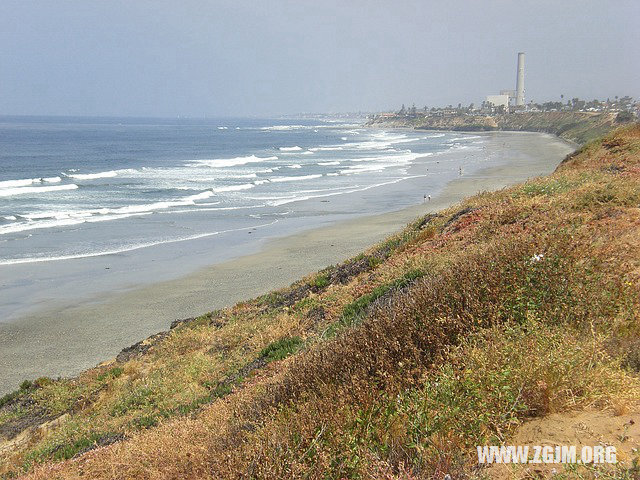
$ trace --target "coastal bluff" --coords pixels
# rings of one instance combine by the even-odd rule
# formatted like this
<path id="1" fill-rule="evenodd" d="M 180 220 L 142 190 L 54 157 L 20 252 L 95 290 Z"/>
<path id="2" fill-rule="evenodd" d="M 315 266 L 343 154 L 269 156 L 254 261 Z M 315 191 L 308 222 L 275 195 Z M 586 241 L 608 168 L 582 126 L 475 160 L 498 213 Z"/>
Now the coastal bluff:
<path id="1" fill-rule="evenodd" d="M 486 131 L 523 131 L 549 133 L 578 144 L 583 144 L 604 135 L 619 125 L 615 113 L 571 112 L 527 112 L 520 113 L 485 115 L 463 114 L 445 114 L 413 115 L 383 114 L 372 116 L 367 123 L 368 126 L 379 127 L 411 128 L 421 130 L 436 130 L 469 132 Z"/>
<path id="2" fill-rule="evenodd" d="M 634 478 L 637 469 L 640 375 L 640 124 L 620 128 L 568 155 L 551 174 L 492 192 L 485 191 L 446 208 L 425 210 L 402 230 L 353 257 L 306 276 L 284 288 L 196 317 L 174 322 L 171 329 L 124 350 L 118 356 L 72 378 L 25 380 L 19 389 L 0 398 L 0 478 L 56 479 L 285 478 L 470 478 L 531 478 L 528 463 L 507 470 L 478 463 L 476 445 L 535 445 L 541 438 L 579 448 L 606 440 L 617 448 L 617 464 L 564 465 L 540 464 L 540 473 L 572 478 Z"/>

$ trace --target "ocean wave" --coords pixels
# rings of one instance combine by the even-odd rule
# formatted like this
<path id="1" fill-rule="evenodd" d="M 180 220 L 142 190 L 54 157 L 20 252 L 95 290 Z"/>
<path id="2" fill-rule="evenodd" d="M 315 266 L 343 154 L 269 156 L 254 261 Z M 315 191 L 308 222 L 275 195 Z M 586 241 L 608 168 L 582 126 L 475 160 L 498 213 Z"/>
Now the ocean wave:
<path id="1" fill-rule="evenodd" d="M 267 206 L 266 204 L 259 204 L 255 205 L 231 206 L 227 207 L 203 208 L 199 208 L 195 211 L 200 212 L 209 212 L 237 210 L 248 209 L 263 208 Z M 193 209 L 186 209 L 182 210 L 173 210 L 169 213 L 193 213 L 194 211 Z M 220 204 L 222 202 L 217 202 L 211 205 Z M 208 205 L 206 204 L 198 204 L 198 206 L 203 205 Z"/>
<path id="2" fill-rule="evenodd" d="M 394 184 L 408 179 L 425 177 L 427 175 L 414 175 L 412 176 L 405 176 L 388 181 L 362 187 L 356 186 L 349 190 L 345 190 L 315 195 L 310 195 L 294 196 L 268 202 L 269 206 L 279 206 L 287 204 L 311 199 L 328 197 L 353 193 L 360 192 L 383 186 Z"/>
<path id="3" fill-rule="evenodd" d="M 149 247 L 165 244 L 175 243 L 203 238 L 232 232 L 250 230 L 267 227 L 276 223 L 280 220 L 276 219 L 268 223 L 233 229 L 198 234 L 171 239 L 166 239 L 150 242 L 122 246 L 118 248 L 95 252 L 90 252 L 66 255 L 46 257 L 39 257 L 19 258 L 0 260 L 0 265 L 7 265 L 31 263 L 37 263 L 86 258 L 117 254 Z"/>
<path id="4" fill-rule="evenodd" d="M 338 161 L 328 161 L 326 162 L 318 162 L 318 165 L 323 166 L 332 166 L 339 165 L 342 163 Z"/>
<path id="5" fill-rule="evenodd" d="M 4 181 L 0 181 L 0 189 L 11 188 L 15 187 L 30 186 L 35 184 L 50 183 L 58 183 L 61 181 L 61 177 L 57 176 L 55 177 L 47 177 L 27 179 L 10 180 Z"/>
<path id="6" fill-rule="evenodd" d="M 6 225 L 0 226 L 0 235 L 23 232 L 24 231 L 44 229 L 78 225 L 84 223 L 88 223 L 113 220 L 134 216 L 151 214 L 151 212 L 137 213 L 121 215 L 106 215 L 94 217 L 89 214 L 79 213 L 74 216 L 69 216 L 65 218 L 44 218 L 36 222 L 32 221 L 28 222 L 14 223 Z"/>
<path id="7" fill-rule="evenodd" d="M 371 136 L 374 139 L 357 142 L 353 142 L 336 145 L 332 145 L 310 148 L 309 150 L 314 152 L 321 151 L 359 150 L 382 150 L 391 148 L 397 144 L 416 142 L 421 140 L 421 138 L 413 137 L 407 137 L 407 135 L 397 135 L 375 134 Z M 341 137 L 342 140 L 348 140 L 347 137 Z"/>
<path id="8" fill-rule="evenodd" d="M 350 175 L 363 173 L 368 172 L 379 172 L 385 170 L 385 165 L 379 165 L 360 166 L 356 166 L 348 167 L 347 169 L 343 169 L 338 172 L 342 175 Z"/>
<path id="9" fill-rule="evenodd" d="M 303 167 L 299 164 L 291 164 L 293 165 L 288 165 L 287 168 L 294 169 L 299 169 Z"/>
<path id="10" fill-rule="evenodd" d="M 450 142 L 466 140 L 479 139 L 483 137 L 475 135 L 474 135 L 470 135 L 468 136 L 460 137 L 456 137 L 449 139 Z"/>
<path id="11" fill-rule="evenodd" d="M 10 188 L 0 189 L 0 197 L 7 197 L 16 195 L 31 194 L 38 194 L 52 192 L 56 191 L 71 190 L 77 189 L 79 185 L 73 184 L 66 184 L 68 185 L 45 186 L 29 186 Z"/>
<path id="12" fill-rule="evenodd" d="M 220 130 L 226 130 L 229 128 L 225 126 L 218 126 L 217 129 Z"/>
<path id="13" fill-rule="evenodd" d="M 251 173 L 249 174 L 245 174 L 233 175 L 226 178 L 229 178 L 242 179 L 257 178 L 257 174 L 255 173 Z"/>
<path id="14" fill-rule="evenodd" d="M 284 177 L 276 177 L 269 179 L 272 182 L 276 183 L 283 182 L 300 181 L 313 179 L 322 177 L 324 175 L 320 174 L 313 174 L 311 175 L 296 176 Z"/>
<path id="15" fill-rule="evenodd" d="M 215 193 L 220 193 L 238 191 L 250 189 L 255 187 L 256 186 L 252 183 L 246 183 L 248 184 L 233 185 L 214 188 L 211 190 Z"/>
<path id="16" fill-rule="evenodd" d="M 214 159 L 196 160 L 191 161 L 187 166 L 198 167 L 213 167 L 211 168 L 229 167 L 243 165 L 250 163 L 264 162 L 278 159 L 278 156 L 260 157 L 253 155 L 249 156 L 243 156 L 231 158 Z"/>
<path id="17" fill-rule="evenodd" d="M 90 180 L 102 178 L 109 178 L 116 177 L 119 173 L 116 171 L 106 171 L 104 172 L 85 174 L 74 173 L 70 174 L 66 174 L 66 176 L 79 180 Z"/>
<path id="18" fill-rule="evenodd" d="M 300 151 L 304 150 L 299 146 L 295 146 L 291 147 L 279 147 L 278 150 L 285 152 L 289 152 Z"/>
<path id="19" fill-rule="evenodd" d="M 87 222 L 95 222 L 121 219 L 136 215 L 147 215 L 159 210 L 164 210 L 174 207 L 196 205 L 197 201 L 209 198 L 214 195 L 213 191 L 209 190 L 196 194 L 173 200 L 162 201 L 145 204 L 137 204 L 114 208 L 102 208 L 83 210 L 67 210 L 39 212 L 20 215 L 16 217 L 17 222 L 0 226 L 0 235 L 30 230 L 51 228 L 65 226 L 75 225 Z"/>
<path id="20" fill-rule="evenodd" d="M 405 151 L 405 153 L 398 155 L 387 155 L 368 157 L 353 158 L 348 160 L 355 162 L 387 162 L 391 161 L 396 164 L 401 163 L 407 163 L 424 156 L 429 156 L 429 154 L 416 153 L 408 151 Z"/>
<path id="21" fill-rule="evenodd" d="M 344 146 L 328 146 L 326 147 L 318 147 L 310 148 L 309 150 L 313 152 L 322 151 L 335 151 L 344 150 Z"/>
<path id="22" fill-rule="evenodd" d="M 284 131 L 291 130 L 306 129 L 311 128 L 311 127 L 303 125 L 277 125 L 275 126 L 261 127 L 260 130 L 267 131 Z"/>

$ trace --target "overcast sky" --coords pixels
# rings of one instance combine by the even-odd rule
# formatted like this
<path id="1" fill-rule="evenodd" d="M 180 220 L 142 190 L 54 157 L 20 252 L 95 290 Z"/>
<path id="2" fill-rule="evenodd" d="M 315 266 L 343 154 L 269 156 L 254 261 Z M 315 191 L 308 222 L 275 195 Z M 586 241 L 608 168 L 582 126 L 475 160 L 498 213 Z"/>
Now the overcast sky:
<path id="1" fill-rule="evenodd" d="M 416 102 L 417 106 L 481 102 L 487 94 L 515 88 L 517 51 L 526 51 L 526 100 L 543 101 L 576 96 L 589 99 L 628 95 L 640 97 L 640 1 L 608 0 L 496 1 L 330 0 L 254 0 L 204 1 L 186 0 L 66 1 L 0 0 L 0 114 L 104 115 L 115 116 L 261 116 L 303 112 L 374 111 Z"/>

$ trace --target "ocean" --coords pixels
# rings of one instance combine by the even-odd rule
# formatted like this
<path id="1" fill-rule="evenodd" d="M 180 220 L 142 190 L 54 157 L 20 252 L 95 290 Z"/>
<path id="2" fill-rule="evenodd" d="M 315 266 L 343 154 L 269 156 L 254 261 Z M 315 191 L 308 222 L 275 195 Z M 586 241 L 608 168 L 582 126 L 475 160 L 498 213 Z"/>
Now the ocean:
<path id="1" fill-rule="evenodd" d="M 457 133 L 407 131 L 365 128 L 359 120 L 283 119 L 172 119 L 0 118 L 0 275 L 3 291 L 0 295 L 0 322 L 34 308 L 46 301 L 125 288 L 182 275 L 200 267 L 257 249 L 257 241 L 353 217 L 393 211 L 422 202 L 425 195 L 434 195 L 462 172 L 471 173 L 505 160 L 482 154 L 487 136 Z"/>
<path id="2" fill-rule="evenodd" d="M 458 174 L 458 165 L 439 165 L 431 158 L 452 149 L 481 149 L 482 137 L 471 135 L 370 130 L 357 123 L 310 120 L 232 120 L 174 121 L 112 119 L 98 122 L 82 119 L 34 119 L 28 122 L 4 120 L 0 124 L 0 265 L 57 261 L 116 253 L 261 227 L 285 221 L 287 217 L 305 215 L 304 202 L 313 199 L 329 199 L 343 195 L 361 197 L 364 192 L 408 179 L 407 169 L 419 159 L 433 168 L 428 176 L 438 176 L 440 182 Z M 358 204 L 355 213 L 375 213 L 389 207 L 374 204 Z M 399 198 L 390 208 L 416 202 L 415 194 L 409 199 Z"/>

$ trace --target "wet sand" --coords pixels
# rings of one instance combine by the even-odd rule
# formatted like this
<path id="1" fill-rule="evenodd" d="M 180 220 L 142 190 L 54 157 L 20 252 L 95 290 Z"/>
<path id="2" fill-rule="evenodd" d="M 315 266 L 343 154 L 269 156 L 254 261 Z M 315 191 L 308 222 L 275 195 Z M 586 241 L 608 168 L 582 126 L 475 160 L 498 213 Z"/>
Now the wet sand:
<path id="1" fill-rule="evenodd" d="M 300 278 L 329 265 L 337 263 L 357 254 L 395 232 L 419 215 L 444 209 L 478 192 L 494 190 L 552 172 L 566 154 L 570 153 L 574 147 L 548 134 L 542 143 L 539 134 L 498 133 L 500 140 L 492 143 L 508 148 L 514 159 L 502 166 L 488 169 L 473 175 L 463 175 L 450 183 L 430 201 L 390 213 L 359 218 L 305 231 L 291 236 L 266 241 L 259 252 L 232 259 L 216 265 L 211 265 L 178 279 L 153 284 L 121 293 L 107 293 L 102 299 L 78 299 L 77 304 L 51 306 L 12 322 L 0 325 L 0 394 L 15 389 L 21 380 L 43 376 L 57 377 L 73 375 L 115 356 L 121 349 L 168 327 L 172 320 L 194 316 L 248 299 L 288 285 Z"/>

